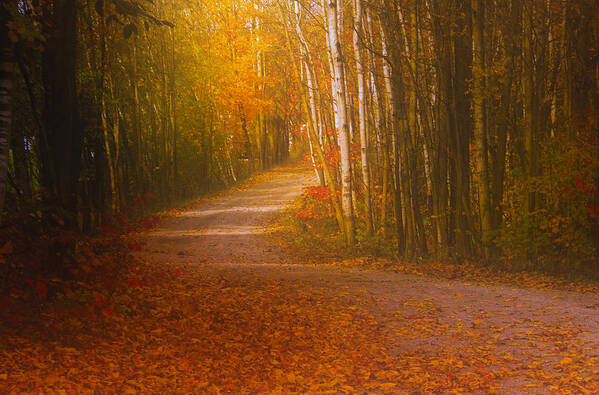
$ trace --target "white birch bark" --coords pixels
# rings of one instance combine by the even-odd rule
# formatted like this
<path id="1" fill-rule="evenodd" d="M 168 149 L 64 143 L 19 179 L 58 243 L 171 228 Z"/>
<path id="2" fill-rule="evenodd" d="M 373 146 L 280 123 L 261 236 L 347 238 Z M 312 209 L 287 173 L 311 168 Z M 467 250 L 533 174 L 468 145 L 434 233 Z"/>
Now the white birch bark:
<path id="1" fill-rule="evenodd" d="M 305 69 L 306 79 L 308 98 L 310 105 L 309 121 L 313 127 L 313 130 L 321 131 L 322 127 L 320 123 L 320 119 L 317 115 L 317 111 L 312 73 L 312 62 L 308 46 L 301 27 L 300 14 L 300 10 L 298 1 L 294 0 L 295 23 L 296 31 L 300 44 L 300 51 L 302 60 L 300 65 L 305 65 Z M 314 150 L 311 139 L 309 138 L 309 143 L 314 169 L 317 175 L 318 181 L 321 186 L 325 186 L 325 181 L 322 172 L 318 170 L 314 156 Z"/>
<path id="2" fill-rule="evenodd" d="M 331 172 L 325 158 L 323 148 L 319 142 L 319 139 L 312 123 L 308 122 L 307 132 L 313 148 L 318 158 L 322 164 L 322 170 L 324 174 L 324 178 L 329 181 L 328 185 L 332 196 L 332 201 L 336 219 L 340 229 L 340 231 L 344 232 L 343 218 L 338 198 L 336 194 L 336 189 Z M 300 71 L 301 64 L 299 65 L 295 62 L 288 29 L 286 23 L 285 25 L 286 40 L 290 59 L 293 66 L 293 71 L 297 81 L 301 83 L 302 75 Z M 309 104 L 306 95 L 302 93 L 301 96 L 303 108 L 309 118 L 310 116 Z M 281 3 L 279 3 L 282 19 L 286 21 L 286 15 L 293 13 L 293 11 L 288 13 Z M 317 84 L 317 78 L 313 81 Z M 322 117 L 318 118 L 322 121 Z"/>
<path id="3" fill-rule="evenodd" d="M 366 86 L 362 54 L 360 48 L 360 36 L 363 32 L 362 25 L 362 7 L 361 0 L 354 0 L 354 18 L 353 41 L 356 64 L 356 68 L 358 91 L 358 109 L 361 159 L 362 181 L 363 181 L 365 204 L 365 215 L 368 235 L 373 233 L 373 226 L 371 204 L 371 193 L 368 156 L 368 139 L 365 90 Z"/>
<path id="4" fill-rule="evenodd" d="M 346 108 L 344 61 L 337 23 L 337 1 L 333 0 L 328 0 L 328 5 L 325 9 L 334 67 L 335 91 L 333 97 L 337 104 L 335 117 L 338 139 L 338 143 L 340 147 L 342 199 L 342 212 L 344 224 L 346 242 L 348 246 L 352 246 L 355 242 L 353 211 L 351 195 L 351 175 L 350 152 L 350 143 L 348 133 L 348 122 Z M 338 6 L 342 7 L 341 2 Z"/>

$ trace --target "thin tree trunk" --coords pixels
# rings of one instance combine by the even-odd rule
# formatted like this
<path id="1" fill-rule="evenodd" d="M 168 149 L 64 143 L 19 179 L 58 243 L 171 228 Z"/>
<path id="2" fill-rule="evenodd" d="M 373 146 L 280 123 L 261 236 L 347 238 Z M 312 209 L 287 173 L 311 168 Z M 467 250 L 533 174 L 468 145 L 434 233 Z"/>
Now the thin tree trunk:
<path id="1" fill-rule="evenodd" d="M 317 92 L 314 85 L 313 72 L 313 65 L 307 41 L 304 36 L 300 21 L 300 10 L 298 1 L 294 1 L 295 11 L 295 26 L 300 45 L 300 53 L 303 59 L 302 63 L 305 67 L 308 100 L 310 105 L 309 114 L 309 123 L 308 127 L 317 130 L 321 131 L 322 127 L 317 114 L 318 110 L 316 104 L 315 95 Z M 312 157 L 314 168 L 320 185 L 324 186 L 325 182 L 322 170 L 317 167 L 314 155 Z M 311 155 L 315 154 L 312 139 L 309 137 L 309 142 Z"/>
<path id="2" fill-rule="evenodd" d="M 44 4 L 44 17 L 48 23 L 44 25 L 44 35 L 46 39 L 42 56 L 42 74 L 45 96 L 45 104 L 43 117 L 47 136 L 47 146 L 40 145 L 43 173 L 42 180 L 46 190 L 56 197 L 57 203 L 67 214 L 65 219 L 69 227 L 75 227 L 75 213 L 78 203 L 78 192 L 82 138 L 77 95 L 77 49 L 78 45 L 77 6 L 72 0 L 56 0 L 51 4 Z"/>
<path id="3" fill-rule="evenodd" d="M 392 169 L 394 211 L 396 223 L 397 249 L 399 255 L 402 256 L 406 253 L 406 234 L 404 220 L 403 209 L 401 199 L 402 192 L 400 174 L 399 151 L 397 136 L 397 118 L 396 114 L 397 108 L 396 99 L 394 95 L 392 83 L 392 73 L 388 49 L 389 45 L 388 40 L 388 35 L 385 31 L 385 28 L 381 22 L 381 37 L 383 61 L 383 71 L 385 83 L 386 103 L 386 121 L 387 139 L 390 139 L 392 155 L 390 160 Z"/>
<path id="4" fill-rule="evenodd" d="M 332 53 L 334 62 L 335 93 L 334 96 L 337 103 L 336 122 L 335 122 L 338 135 L 338 142 L 340 147 L 341 165 L 342 209 L 346 244 L 352 247 L 355 243 L 355 237 L 353 211 L 351 193 L 351 174 L 350 151 L 350 144 L 348 128 L 348 119 L 346 111 L 347 107 L 346 100 L 344 67 L 345 67 L 341 43 L 337 26 L 337 0 L 329 0 L 327 10 L 327 20 Z"/>
<path id="5" fill-rule="evenodd" d="M 7 19 L 5 16 L 6 10 L 2 9 L 0 12 L 1 17 L 0 20 L 0 223 L 1 223 L 7 187 L 8 157 L 9 153 L 9 137 L 12 119 L 12 91 L 14 80 L 14 60 L 12 44 L 8 36 Z"/>
<path id="6" fill-rule="evenodd" d="M 533 35 L 533 14 L 533 3 L 525 3 L 522 15 L 523 38 L 522 36 L 522 60 L 523 64 L 522 85 L 522 89 L 524 108 L 524 135 L 525 167 L 528 182 L 530 183 L 536 172 L 536 145 L 535 132 L 537 109 L 536 109 L 534 85 L 534 52 L 532 47 Z M 536 192 L 530 191 L 527 195 L 527 201 L 526 205 L 529 212 L 535 211 L 536 205 Z"/>
<path id="7" fill-rule="evenodd" d="M 355 8 L 353 36 L 354 50 L 356 62 L 358 89 L 359 130 L 361 146 L 361 162 L 362 178 L 364 186 L 365 212 L 367 231 L 368 235 L 373 233 L 373 225 L 371 203 L 371 192 L 368 155 L 368 139 L 366 107 L 366 99 L 365 95 L 366 85 L 364 69 L 364 62 L 361 51 L 360 44 L 360 36 L 363 32 L 362 25 L 362 7 L 361 0 L 354 0 L 354 8 Z"/>
<path id="8" fill-rule="evenodd" d="M 375 74 L 376 68 L 375 58 L 371 50 L 368 54 L 370 70 L 369 71 L 372 100 L 371 106 L 373 107 L 375 130 L 378 140 L 377 150 L 378 154 L 378 165 L 382 167 L 381 193 L 380 226 L 384 236 L 386 232 L 387 201 L 389 173 L 388 134 L 383 117 L 381 113 L 382 105 Z M 366 13 L 368 40 L 373 48 L 375 47 L 373 34 L 374 26 L 374 22 L 371 16 L 368 8 L 365 8 Z"/>
<path id="9" fill-rule="evenodd" d="M 308 137 L 311 141 L 313 148 L 316 148 L 316 152 L 318 159 L 321 163 L 324 176 L 328 182 L 329 189 L 331 193 L 332 202 L 335 215 L 340 231 L 344 232 L 344 224 L 342 211 L 337 194 L 335 179 L 327 163 L 323 149 L 318 138 L 316 130 L 314 128 L 314 119 L 312 122 L 308 122 Z M 301 79 L 300 68 L 293 56 L 293 52 L 289 35 L 286 23 L 286 40 L 288 48 L 288 53 L 293 66 L 293 70 L 297 81 L 301 84 Z M 301 94 L 303 109 L 308 117 L 311 117 L 311 112 L 306 93 Z M 282 17 L 285 19 L 285 11 L 281 3 L 279 3 Z M 296 18 L 296 24 L 299 24 L 299 20 Z M 300 34 L 301 32 L 301 24 L 300 26 Z"/>
<path id="10" fill-rule="evenodd" d="M 485 125 L 484 102 L 485 89 L 484 80 L 485 67 L 483 34 L 484 30 L 484 15 L 483 0 L 472 0 L 472 22 L 473 64 L 472 68 L 473 76 L 472 103 L 473 102 L 474 135 L 476 150 L 475 164 L 477 173 L 479 204 L 481 223 L 481 241 L 485 258 L 489 258 L 492 226 L 492 217 L 490 201 L 487 136 Z"/>

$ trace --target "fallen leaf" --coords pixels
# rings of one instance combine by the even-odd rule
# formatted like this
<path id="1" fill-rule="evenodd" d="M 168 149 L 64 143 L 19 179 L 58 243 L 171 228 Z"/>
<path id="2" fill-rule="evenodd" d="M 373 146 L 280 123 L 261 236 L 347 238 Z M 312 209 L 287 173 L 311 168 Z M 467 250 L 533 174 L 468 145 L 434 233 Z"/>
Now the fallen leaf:
<path id="1" fill-rule="evenodd" d="M 0 254 L 5 255 L 12 254 L 13 252 L 13 245 L 12 241 L 7 241 L 0 249 Z"/>

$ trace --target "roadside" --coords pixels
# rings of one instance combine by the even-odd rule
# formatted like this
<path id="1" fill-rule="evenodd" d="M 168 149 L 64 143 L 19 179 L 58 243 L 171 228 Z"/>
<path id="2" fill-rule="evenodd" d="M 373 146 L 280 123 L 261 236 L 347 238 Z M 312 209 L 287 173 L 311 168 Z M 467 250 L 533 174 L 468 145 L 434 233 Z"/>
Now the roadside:
<path id="1" fill-rule="evenodd" d="M 163 220 L 155 229 L 136 236 L 143 246 L 136 261 L 92 262 L 86 287 L 64 289 L 40 305 L 37 316 L 13 309 L 0 311 L 0 392 L 13 393 L 49 392 L 66 393 L 110 392 L 123 393 L 421 393 L 444 392 L 473 393 L 572 393 L 599 392 L 599 294 L 527 289 L 509 285 L 481 285 L 462 281 L 302 261 L 278 241 L 272 224 L 283 208 L 299 196 L 303 185 L 313 181 L 309 169 L 281 168 L 248 186 L 165 213 Z M 107 264 L 126 265 L 121 271 L 106 272 Z"/>

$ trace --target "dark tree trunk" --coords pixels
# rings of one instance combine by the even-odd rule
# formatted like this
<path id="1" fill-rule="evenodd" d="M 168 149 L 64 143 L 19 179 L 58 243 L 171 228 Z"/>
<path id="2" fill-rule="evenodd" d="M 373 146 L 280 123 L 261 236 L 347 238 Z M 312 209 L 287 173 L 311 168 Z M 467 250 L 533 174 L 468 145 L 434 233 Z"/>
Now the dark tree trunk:
<path id="1" fill-rule="evenodd" d="M 73 0 L 56 0 L 46 5 L 44 11 L 44 33 L 47 41 L 42 57 L 42 74 L 45 97 L 43 115 L 46 136 L 40 148 L 42 164 L 42 184 L 53 197 L 60 208 L 66 211 L 67 221 L 73 226 L 77 204 L 77 196 L 82 139 L 77 96 L 76 68 L 77 58 L 77 2 Z"/>
<path id="2" fill-rule="evenodd" d="M 8 34 L 7 23 L 9 19 L 8 11 L 0 6 L 0 221 L 3 212 L 7 183 L 7 177 L 9 150 L 9 139 L 12 117 L 11 97 L 14 80 L 14 65 L 13 46 Z"/>

